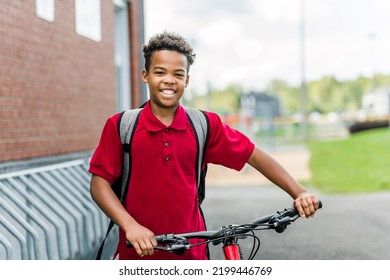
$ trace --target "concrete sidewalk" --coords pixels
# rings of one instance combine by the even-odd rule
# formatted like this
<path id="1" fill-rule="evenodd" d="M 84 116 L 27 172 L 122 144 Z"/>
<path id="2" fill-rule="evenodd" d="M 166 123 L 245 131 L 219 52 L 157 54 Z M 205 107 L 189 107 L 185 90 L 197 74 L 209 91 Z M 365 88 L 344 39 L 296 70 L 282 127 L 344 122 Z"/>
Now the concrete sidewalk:
<path id="1" fill-rule="evenodd" d="M 208 171 L 206 179 L 206 185 L 211 187 L 242 186 L 249 186 L 270 184 L 270 181 L 250 166 L 247 165 L 239 172 L 221 166 L 210 164 L 208 168 Z M 305 146 L 300 146 L 291 148 L 287 147 L 279 148 L 269 152 L 268 153 L 276 160 L 297 180 L 307 180 L 310 178 L 311 174 L 309 167 L 310 153 Z"/>

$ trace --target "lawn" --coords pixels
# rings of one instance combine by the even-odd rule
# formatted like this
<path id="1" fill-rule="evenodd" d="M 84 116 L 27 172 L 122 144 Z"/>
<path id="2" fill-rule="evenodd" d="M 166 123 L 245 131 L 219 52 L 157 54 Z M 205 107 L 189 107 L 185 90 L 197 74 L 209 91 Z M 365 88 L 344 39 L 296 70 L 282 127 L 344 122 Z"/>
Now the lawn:
<path id="1" fill-rule="evenodd" d="M 312 177 L 309 184 L 326 193 L 351 193 L 390 190 L 390 133 L 388 128 L 365 131 L 353 134 L 347 139 L 322 142 L 318 141 L 309 142 L 308 147 L 311 153 L 310 167 L 312 173 Z"/>

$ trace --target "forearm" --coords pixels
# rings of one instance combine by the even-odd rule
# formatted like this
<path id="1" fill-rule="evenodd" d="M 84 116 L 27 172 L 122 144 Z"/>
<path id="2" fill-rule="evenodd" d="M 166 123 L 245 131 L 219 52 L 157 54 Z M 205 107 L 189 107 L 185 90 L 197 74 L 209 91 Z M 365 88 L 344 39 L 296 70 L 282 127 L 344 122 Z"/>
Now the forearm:
<path id="1" fill-rule="evenodd" d="M 106 215 L 111 219 L 125 232 L 126 238 L 134 247 L 136 251 L 141 257 L 145 255 L 152 255 L 154 252 L 153 247 L 158 245 L 154 237 L 154 233 L 140 225 L 126 210 L 113 191 L 109 182 L 98 176 L 92 175 L 90 186 L 91 197 Z"/>
<path id="2" fill-rule="evenodd" d="M 294 200 L 295 198 L 308 191 L 298 183 L 282 165 L 281 165 L 269 155 L 257 147 L 256 147 L 248 160 L 248 164 L 249 164 L 261 173 L 272 182 L 288 193 Z"/>
<path id="3" fill-rule="evenodd" d="M 92 175 L 90 186 L 91 197 L 104 213 L 118 225 L 121 229 L 125 230 L 131 227 L 136 222 L 126 210 L 122 204 L 113 191 L 109 182 L 102 178 L 96 175 Z"/>

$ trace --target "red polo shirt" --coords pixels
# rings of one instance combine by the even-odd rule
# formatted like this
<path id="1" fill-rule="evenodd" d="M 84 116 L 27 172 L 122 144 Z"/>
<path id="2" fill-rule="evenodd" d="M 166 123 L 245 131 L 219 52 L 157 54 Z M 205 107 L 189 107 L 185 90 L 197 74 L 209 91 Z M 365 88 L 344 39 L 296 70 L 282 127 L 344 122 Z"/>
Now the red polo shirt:
<path id="1" fill-rule="evenodd" d="M 204 223 L 200 213 L 197 198 L 195 167 L 197 149 L 195 135 L 184 109 L 180 105 L 171 125 L 167 127 L 156 118 L 147 103 L 141 113 L 132 144 L 132 169 L 128 193 L 123 204 L 128 212 L 142 225 L 148 228 L 156 234 L 171 233 L 180 233 L 205 230 Z M 240 170 L 245 164 L 254 148 L 254 144 L 244 135 L 223 123 L 217 114 L 207 112 L 210 122 L 210 131 L 204 159 L 205 164 L 209 163 L 220 164 L 233 169 Z M 119 113 L 109 119 L 104 127 L 100 142 L 91 160 L 89 171 L 113 183 L 120 174 L 122 166 L 122 148 L 117 130 L 117 124 Z M 205 246 L 194 246 L 183 255 L 179 256 L 161 251 L 156 251 L 154 255 L 144 257 L 144 259 L 206 259 Z M 120 237 L 118 247 L 120 259 L 140 259 L 134 250 L 126 248 L 125 243 L 124 232 L 120 230 Z"/>

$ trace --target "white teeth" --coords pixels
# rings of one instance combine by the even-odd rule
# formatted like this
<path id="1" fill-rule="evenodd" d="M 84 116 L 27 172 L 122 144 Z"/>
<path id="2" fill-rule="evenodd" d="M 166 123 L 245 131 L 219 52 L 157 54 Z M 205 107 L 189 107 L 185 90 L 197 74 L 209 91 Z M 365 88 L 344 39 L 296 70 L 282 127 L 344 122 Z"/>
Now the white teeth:
<path id="1" fill-rule="evenodd" d="M 174 93 L 174 91 L 172 90 L 163 90 L 162 92 L 167 95 L 173 95 Z"/>

